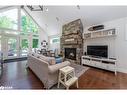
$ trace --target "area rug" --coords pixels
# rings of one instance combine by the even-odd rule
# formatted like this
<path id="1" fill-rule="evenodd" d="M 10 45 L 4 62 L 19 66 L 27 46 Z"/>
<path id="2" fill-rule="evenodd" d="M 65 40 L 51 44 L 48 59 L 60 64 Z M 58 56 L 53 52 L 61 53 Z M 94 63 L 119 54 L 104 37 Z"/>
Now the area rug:
<path id="1" fill-rule="evenodd" d="M 75 74 L 77 78 L 78 76 L 78 78 L 83 74 L 90 68 L 88 67 L 76 64 L 72 63 L 74 64 L 69 65 L 74 68 L 75 68 Z M 61 84 L 60 83 L 60 87 L 58 88 L 57 88 L 57 84 L 50 88 L 51 89 L 65 89 L 65 87 Z"/>

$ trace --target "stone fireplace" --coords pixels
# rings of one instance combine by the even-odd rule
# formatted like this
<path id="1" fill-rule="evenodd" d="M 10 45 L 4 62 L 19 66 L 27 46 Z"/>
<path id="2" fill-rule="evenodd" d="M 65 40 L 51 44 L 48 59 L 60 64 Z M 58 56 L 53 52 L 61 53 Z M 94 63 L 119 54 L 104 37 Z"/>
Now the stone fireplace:
<path id="1" fill-rule="evenodd" d="M 61 48 L 61 51 L 65 60 L 71 61 L 71 62 L 79 64 L 81 63 L 81 57 L 83 53 L 83 41 L 82 37 L 83 29 L 82 23 L 80 19 L 78 19 L 76 20 L 71 22 L 64 25 L 63 25 L 62 29 L 61 44 L 60 42 L 61 46 L 60 44 Z"/>

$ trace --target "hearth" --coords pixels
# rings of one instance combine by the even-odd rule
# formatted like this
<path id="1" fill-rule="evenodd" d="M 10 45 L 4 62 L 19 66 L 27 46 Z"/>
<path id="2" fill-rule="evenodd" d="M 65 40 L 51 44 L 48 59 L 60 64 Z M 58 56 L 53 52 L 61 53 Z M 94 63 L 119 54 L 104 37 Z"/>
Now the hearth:
<path id="1" fill-rule="evenodd" d="M 73 60 L 76 60 L 76 48 L 65 48 L 65 58 Z"/>

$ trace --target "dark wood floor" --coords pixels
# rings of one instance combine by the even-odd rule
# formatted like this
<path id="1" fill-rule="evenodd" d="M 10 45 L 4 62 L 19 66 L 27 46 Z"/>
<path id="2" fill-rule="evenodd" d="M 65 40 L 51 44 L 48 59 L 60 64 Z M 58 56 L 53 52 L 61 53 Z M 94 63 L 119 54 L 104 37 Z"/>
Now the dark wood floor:
<path id="1" fill-rule="evenodd" d="M 14 90 L 15 89 L 44 89 L 44 87 L 42 83 L 33 73 L 29 68 L 26 68 L 26 61 L 21 61 L 19 62 L 5 63 L 4 66 L 4 70 L 2 78 L 0 80 L 0 86 L 12 86 Z M 102 70 L 100 70 L 95 68 L 91 68 L 85 72 L 79 79 L 79 89 L 127 89 L 127 74 L 122 73 L 118 73 L 116 77 L 114 74 L 114 73 Z M 75 85 L 74 85 L 69 88 L 71 89 L 77 89 Z"/>

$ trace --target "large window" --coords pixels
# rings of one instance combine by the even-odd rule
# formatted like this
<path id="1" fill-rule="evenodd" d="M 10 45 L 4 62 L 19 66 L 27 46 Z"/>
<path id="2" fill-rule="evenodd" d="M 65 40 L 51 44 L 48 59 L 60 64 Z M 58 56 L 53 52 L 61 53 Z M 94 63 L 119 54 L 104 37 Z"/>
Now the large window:
<path id="1" fill-rule="evenodd" d="M 18 18 L 18 10 L 16 9 L 12 9 L 7 11 L 1 12 L 0 13 L 0 28 L 4 28 L 9 29 L 17 30 L 18 27 L 17 26 L 18 20 L 17 22 Z"/>
<path id="2" fill-rule="evenodd" d="M 39 29 L 38 25 L 34 21 L 29 14 L 27 14 L 23 9 L 11 7 L 7 9 L 5 9 L 0 11 L 0 35 L 1 33 L 0 40 L 0 51 L 4 52 L 4 58 L 10 58 L 27 56 L 28 52 L 33 50 L 32 49 L 40 48 L 39 47 Z M 5 44 L 3 44 L 1 46 L 1 42 Z M 21 24 L 18 23 L 22 22 L 21 23 Z M 5 48 L 6 47 L 8 48 Z"/>
<path id="3" fill-rule="evenodd" d="M 29 32 L 38 33 L 38 27 L 30 17 L 25 14 L 23 10 L 21 12 L 21 24 L 22 22 L 21 26 L 22 32 L 26 32 L 25 33 Z"/>
<path id="4" fill-rule="evenodd" d="M 32 47 L 32 51 L 33 50 L 36 48 L 38 48 L 39 42 L 39 38 L 38 31 L 39 33 L 39 28 L 35 22 L 34 22 L 32 18 L 31 18 L 27 15 L 26 14 L 22 9 L 21 14 L 21 24 L 22 22 L 21 27 L 21 35 L 28 36 L 28 34 L 32 34 L 31 41 L 32 39 L 32 45 L 31 43 Z M 29 45 L 25 43 L 25 40 L 24 43 L 22 43 L 25 48 L 29 48 L 28 47 L 27 45 Z"/>

